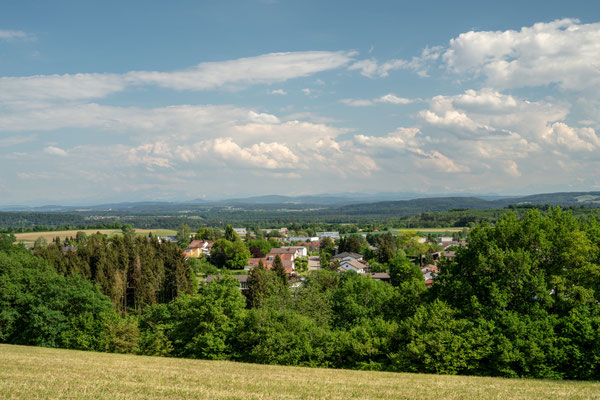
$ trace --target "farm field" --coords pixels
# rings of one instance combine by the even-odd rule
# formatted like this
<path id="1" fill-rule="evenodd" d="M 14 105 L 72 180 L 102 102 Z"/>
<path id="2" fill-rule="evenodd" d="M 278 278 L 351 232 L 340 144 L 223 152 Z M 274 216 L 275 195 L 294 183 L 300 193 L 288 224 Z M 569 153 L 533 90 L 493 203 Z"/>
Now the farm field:
<path id="1" fill-rule="evenodd" d="M 586 382 L 506 379 L 494 378 L 391 373 L 273 366 L 225 362 L 110 354 L 9 345 L 0 345 L 0 392 L 5 399 L 48 399 L 55 398 L 88 399 L 106 398 L 115 399 L 371 399 L 587 399 L 600 397 L 600 382 Z"/>
<path id="2" fill-rule="evenodd" d="M 421 228 L 399 229 L 392 229 L 391 232 L 396 234 L 400 232 L 411 231 L 416 231 L 422 233 L 439 233 L 450 232 L 450 233 L 463 231 L 466 228 L 460 227 L 450 227 L 446 228 Z"/>
<path id="3" fill-rule="evenodd" d="M 111 236 L 121 234 L 121 229 L 89 229 L 87 230 L 74 230 L 60 231 L 38 232 L 31 232 L 14 234 L 17 240 L 27 244 L 32 243 L 40 237 L 42 237 L 49 242 L 58 236 L 63 240 L 68 237 L 75 237 L 78 232 L 85 232 L 88 236 L 98 232 Z M 141 235 L 146 235 L 150 232 L 159 236 L 164 236 L 175 235 L 177 231 L 162 229 L 136 229 L 136 234 Z"/>

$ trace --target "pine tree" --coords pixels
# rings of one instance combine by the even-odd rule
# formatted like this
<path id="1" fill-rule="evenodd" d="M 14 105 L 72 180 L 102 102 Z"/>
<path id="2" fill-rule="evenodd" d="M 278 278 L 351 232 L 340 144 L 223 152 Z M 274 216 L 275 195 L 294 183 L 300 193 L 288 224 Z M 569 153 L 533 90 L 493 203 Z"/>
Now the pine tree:
<path id="1" fill-rule="evenodd" d="M 276 255 L 274 260 L 273 263 L 273 270 L 276 274 L 281 280 L 284 285 L 288 285 L 288 278 L 284 267 L 281 259 L 279 255 Z"/>
<path id="2" fill-rule="evenodd" d="M 263 300 L 266 298 L 268 289 L 266 280 L 265 275 L 267 271 L 262 260 L 261 260 L 257 266 L 251 270 L 250 275 L 248 279 L 248 287 L 244 294 L 245 294 L 250 308 L 255 308 L 259 307 Z"/>

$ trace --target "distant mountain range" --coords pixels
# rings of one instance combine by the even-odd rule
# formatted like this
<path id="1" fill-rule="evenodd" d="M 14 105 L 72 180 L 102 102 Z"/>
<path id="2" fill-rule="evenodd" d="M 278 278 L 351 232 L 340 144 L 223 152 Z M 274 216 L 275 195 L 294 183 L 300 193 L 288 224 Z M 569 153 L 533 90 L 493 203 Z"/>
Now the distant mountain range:
<path id="1" fill-rule="evenodd" d="M 271 195 L 213 201 L 198 199 L 182 202 L 166 202 L 150 201 L 103 204 L 90 206 L 72 206 L 48 205 L 36 207 L 20 206 L 0 206 L 0 211 L 41 212 L 101 212 L 114 211 L 146 214 L 191 212 L 217 208 L 254 209 L 279 209 L 298 210 L 319 208 L 336 209 L 341 212 L 368 214 L 370 210 L 379 213 L 394 213 L 446 211 L 459 208 L 478 209 L 492 209 L 503 208 L 512 204 L 545 204 L 567 206 L 581 205 L 600 206 L 600 192 L 562 192 L 554 193 L 538 194 L 520 197 L 492 195 L 478 196 L 474 195 L 464 196 L 454 196 L 434 195 L 418 198 L 419 194 L 411 193 L 393 193 L 369 194 L 351 193 L 336 195 L 293 196 Z"/>

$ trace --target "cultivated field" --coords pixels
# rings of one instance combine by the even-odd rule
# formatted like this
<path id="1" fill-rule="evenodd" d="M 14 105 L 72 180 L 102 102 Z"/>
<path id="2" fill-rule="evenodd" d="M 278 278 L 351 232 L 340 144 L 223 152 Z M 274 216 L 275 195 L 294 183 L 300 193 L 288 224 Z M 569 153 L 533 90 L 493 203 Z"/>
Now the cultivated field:
<path id="1" fill-rule="evenodd" d="M 58 236 L 63 240 L 68 237 L 75 237 L 78 231 L 85 232 L 88 236 L 99 232 L 108 235 L 109 237 L 114 235 L 121 234 L 121 229 L 89 229 L 87 230 L 74 230 L 60 231 L 38 232 L 31 232 L 15 234 L 17 240 L 26 243 L 32 243 L 40 237 L 42 237 L 49 242 Z M 158 229 L 136 229 L 135 232 L 139 235 L 146 235 L 150 232 L 159 236 L 164 236 L 175 235 L 176 231 L 172 230 Z"/>
<path id="2" fill-rule="evenodd" d="M 466 228 L 458 227 L 450 227 L 448 228 L 422 228 L 400 229 L 396 229 L 390 230 L 394 233 L 396 233 L 408 231 L 416 231 L 418 232 L 427 234 L 428 233 L 438 233 L 436 234 L 447 232 L 451 233 L 463 231 Z"/>
<path id="3" fill-rule="evenodd" d="M 107 354 L 7 345 L 0 345 L 0 394 L 3 399 L 204 399 L 453 399 L 553 399 L 557 398 L 580 399 L 600 398 L 600 383 L 529 380 L 407 374 L 285 367 L 224 362 Z"/>

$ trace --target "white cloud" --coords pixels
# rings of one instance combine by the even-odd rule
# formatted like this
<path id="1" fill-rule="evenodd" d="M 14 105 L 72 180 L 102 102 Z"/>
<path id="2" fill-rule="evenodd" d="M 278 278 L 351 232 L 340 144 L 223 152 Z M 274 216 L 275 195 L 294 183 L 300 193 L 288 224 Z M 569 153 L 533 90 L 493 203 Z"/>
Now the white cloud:
<path id="1" fill-rule="evenodd" d="M 146 166 L 147 169 L 154 170 L 154 167 L 172 168 L 172 164 L 169 159 L 173 155 L 165 143 L 158 142 L 153 144 L 145 144 L 129 150 L 128 157 L 129 162 L 133 164 L 140 164 Z"/>
<path id="2" fill-rule="evenodd" d="M 548 127 L 544 135 L 542 136 L 543 140 L 560 148 L 565 148 L 566 150 L 579 151 L 592 151 L 600 148 L 600 139 L 592 128 L 587 127 L 577 128 L 573 128 L 562 122 L 557 122 Z"/>
<path id="3" fill-rule="evenodd" d="M 341 99 L 340 102 L 346 105 L 353 107 L 365 107 L 374 105 L 373 101 L 364 99 L 356 99 L 344 98 L 346 99 Z"/>
<path id="4" fill-rule="evenodd" d="M 287 92 L 285 90 L 281 89 L 276 89 L 269 92 L 269 93 L 273 95 L 287 95 Z"/>
<path id="5" fill-rule="evenodd" d="M 7 147 L 11 147 L 16 145 L 33 141 L 36 137 L 35 135 L 21 135 L 19 136 L 13 136 L 2 138 L 0 140 L 0 148 Z"/>
<path id="6" fill-rule="evenodd" d="M 308 51 L 302 52 L 272 53 L 259 56 L 226 61 L 200 63 L 196 67 L 185 70 L 169 72 L 156 72 L 136 71 L 125 74 L 125 78 L 133 83 L 144 84 L 151 84 L 178 90 L 207 90 L 225 86 L 242 86 L 282 82 L 290 79 L 309 76 L 316 73 L 339 68 L 349 63 L 356 53 L 343 51 L 332 52 L 324 51 Z"/>
<path id="7" fill-rule="evenodd" d="M 4 77 L 0 78 L 0 101 L 7 101 L 14 102 L 27 100 L 31 101 L 48 100 L 77 100 L 104 97 L 110 94 L 124 90 L 125 83 L 121 76 L 113 74 L 68 74 L 64 75 L 42 75 L 23 77 Z"/>
<path id="8" fill-rule="evenodd" d="M 519 171 L 518 166 L 516 162 L 512 160 L 507 160 L 505 163 L 503 170 L 509 175 L 515 177 L 519 177 L 521 176 L 521 172 Z"/>
<path id="9" fill-rule="evenodd" d="M 568 113 L 568 108 L 562 106 L 541 101 L 535 102 L 519 99 L 509 95 L 505 95 L 490 89 L 483 89 L 479 91 L 468 90 L 461 94 L 453 96 L 436 96 L 431 99 L 429 109 L 420 111 L 419 116 L 430 126 L 445 130 L 463 138 L 484 138 L 498 135 L 505 136 L 515 132 L 529 140 L 537 140 L 546 133 L 548 125 L 564 119 Z"/>
<path id="10" fill-rule="evenodd" d="M 375 100 L 375 101 L 384 103 L 399 104 L 409 104 L 413 102 L 414 102 L 414 100 L 405 98 L 400 98 L 396 96 L 393 94 L 389 93 Z"/>
<path id="11" fill-rule="evenodd" d="M 17 30 L 0 30 L 0 40 L 10 41 L 15 40 L 31 40 L 35 38 L 34 36 L 23 31 Z"/>
<path id="12" fill-rule="evenodd" d="M 391 60 L 380 65 L 375 59 L 366 59 L 354 63 L 347 69 L 352 70 L 359 70 L 362 75 L 371 78 L 380 78 L 389 76 L 389 71 L 400 69 L 407 68 L 408 63 L 403 60 Z"/>
<path id="13" fill-rule="evenodd" d="M 153 85 L 178 90 L 210 90 L 224 87 L 229 89 L 240 88 L 252 85 L 282 82 L 290 79 L 304 77 L 320 72 L 339 68 L 351 62 L 355 53 L 342 51 L 335 52 L 319 51 L 309 51 L 305 52 L 273 53 L 253 57 L 217 62 L 206 62 L 185 70 L 168 72 L 150 71 L 133 71 L 123 74 L 85 74 L 41 75 L 22 77 L 0 77 L 0 101 L 11 103 L 19 102 L 19 106 L 27 105 L 23 101 L 79 100 L 83 99 L 102 98 L 114 93 L 120 92 L 132 86 Z"/>
<path id="14" fill-rule="evenodd" d="M 300 90 L 306 95 L 310 95 L 311 94 L 311 90 L 308 88 L 304 88 Z"/>
<path id="15" fill-rule="evenodd" d="M 412 99 L 400 98 L 391 93 L 371 100 L 365 99 L 359 99 L 345 98 L 340 100 L 340 102 L 346 105 L 354 107 L 366 107 L 375 105 L 376 103 L 401 104 L 410 104 L 416 101 Z"/>
<path id="16" fill-rule="evenodd" d="M 395 70 L 404 69 L 413 70 L 420 76 L 424 77 L 428 76 L 428 70 L 429 64 L 438 59 L 440 56 L 442 48 L 440 45 L 435 47 L 426 47 L 418 57 L 413 57 L 410 61 L 399 59 L 394 59 L 381 63 L 374 59 L 367 59 L 358 61 L 352 64 L 347 68 L 350 70 L 358 70 L 364 76 L 371 78 L 383 78 L 389 76 L 389 72 Z"/>
<path id="17" fill-rule="evenodd" d="M 512 88 L 540 86 L 558 84 L 562 89 L 583 90 L 592 87 L 596 89 L 600 86 L 600 65 L 598 55 L 600 51 L 600 23 L 582 24 L 576 19 L 563 19 L 545 23 L 537 23 L 530 27 L 524 27 L 519 30 L 495 31 L 470 31 L 450 40 L 449 46 L 443 53 L 442 60 L 450 71 L 461 74 L 472 74 L 484 76 L 488 85 L 497 88 Z"/>
<path id="18" fill-rule="evenodd" d="M 60 148 L 53 146 L 46 146 L 48 147 L 44 148 L 44 152 L 48 154 L 53 155 L 64 157 L 65 157 L 69 154 L 66 151 Z"/>

